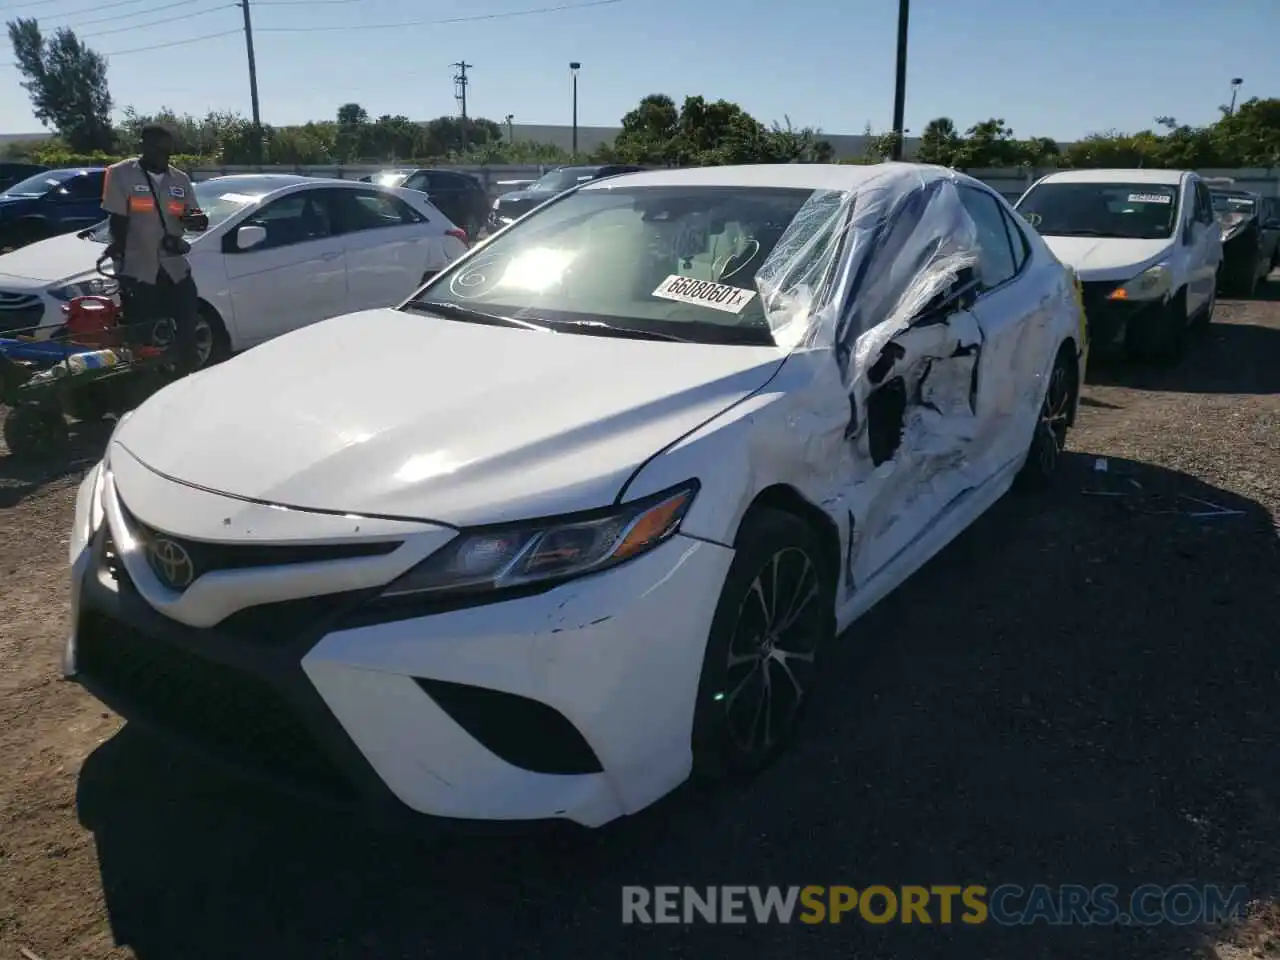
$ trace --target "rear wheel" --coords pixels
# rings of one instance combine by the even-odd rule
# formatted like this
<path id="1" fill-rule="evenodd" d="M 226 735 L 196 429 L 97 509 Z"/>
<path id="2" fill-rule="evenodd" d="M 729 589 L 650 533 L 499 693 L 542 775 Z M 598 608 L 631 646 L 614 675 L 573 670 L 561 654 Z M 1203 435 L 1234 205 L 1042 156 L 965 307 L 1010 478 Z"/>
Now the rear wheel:
<path id="1" fill-rule="evenodd" d="M 1071 412 L 1078 386 L 1077 368 L 1069 344 L 1064 344 L 1057 355 L 1050 377 L 1026 460 L 1015 481 L 1019 489 L 1029 492 L 1046 489 L 1052 485 L 1064 450 L 1071 418 Z"/>
<path id="2" fill-rule="evenodd" d="M 705 779 L 757 771 L 773 760 L 792 739 L 818 673 L 817 660 L 822 645 L 834 636 L 834 572 L 826 569 L 820 539 L 806 523 L 789 513 L 767 510 L 748 516 L 735 542 L 735 554 L 714 616 L 702 666 L 692 734 L 695 776 Z"/>

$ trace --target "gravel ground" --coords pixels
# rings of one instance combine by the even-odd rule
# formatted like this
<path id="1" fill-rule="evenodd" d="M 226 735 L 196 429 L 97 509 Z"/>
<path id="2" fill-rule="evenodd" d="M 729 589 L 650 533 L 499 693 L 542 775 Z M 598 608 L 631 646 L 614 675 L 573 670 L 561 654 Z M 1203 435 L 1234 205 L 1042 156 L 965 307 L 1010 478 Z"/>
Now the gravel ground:
<path id="1" fill-rule="evenodd" d="M 1280 770 L 1273 740 L 1280 729 L 1280 539 L 1280 282 L 1253 303 L 1228 302 L 1180 368 L 1157 373 L 1096 367 L 1060 486 L 1045 498 L 1009 497 L 859 624 L 834 656 L 804 743 L 748 787 L 680 793 L 642 815 L 584 838 L 428 839 L 389 836 L 252 791 L 155 746 L 57 675 L 65 623 L 65 537 L 79 465 L 62 477 L 22 475 L 0 455 L 0 610 L 0 958 L 137 958 L 555 957 L 934 957 L 1280 957 Z M 1243 883 L 1254 899 L 1250 922 L 1228 930 L 1179 927 L 816 926 L 621 927 L 621 884 L 1003 884 Z M 79 439 L 87 457 L 105 440 L 100 428 Z"/>

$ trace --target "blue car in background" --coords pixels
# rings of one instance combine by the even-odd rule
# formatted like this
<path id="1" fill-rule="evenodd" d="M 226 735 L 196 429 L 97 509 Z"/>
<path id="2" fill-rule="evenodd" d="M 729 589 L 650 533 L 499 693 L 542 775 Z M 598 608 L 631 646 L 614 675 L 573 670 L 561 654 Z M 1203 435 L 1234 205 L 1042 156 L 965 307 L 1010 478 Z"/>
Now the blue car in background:
<path id="1" fill-rule="evenodd" d="M 28 177 L 0 193 L 0 252 L 60 234 L 72 232 L 91 226 L 106 219 L 101 207 L 105 174 L 104 167 L 45 170 Z"/>

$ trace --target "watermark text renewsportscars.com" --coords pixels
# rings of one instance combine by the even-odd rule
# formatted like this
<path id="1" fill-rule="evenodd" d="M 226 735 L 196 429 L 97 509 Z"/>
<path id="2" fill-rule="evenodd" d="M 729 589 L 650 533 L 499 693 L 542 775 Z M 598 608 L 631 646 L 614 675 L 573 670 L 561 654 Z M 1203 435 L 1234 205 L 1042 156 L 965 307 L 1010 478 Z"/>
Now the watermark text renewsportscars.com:
<path id="1" fill-rule="evenodd" d="M 1144 884 L 1124 893 L 1115 885 L 970 885 L 770 886 L 626 886 L 622 888 L 622 923 L 627 924 L 763 924 L 894 923 L 928 925 L 1097 925 L 1142 926 L 1216 923 L 1242 918 L 1249 897 L 1244 886 Z"/>

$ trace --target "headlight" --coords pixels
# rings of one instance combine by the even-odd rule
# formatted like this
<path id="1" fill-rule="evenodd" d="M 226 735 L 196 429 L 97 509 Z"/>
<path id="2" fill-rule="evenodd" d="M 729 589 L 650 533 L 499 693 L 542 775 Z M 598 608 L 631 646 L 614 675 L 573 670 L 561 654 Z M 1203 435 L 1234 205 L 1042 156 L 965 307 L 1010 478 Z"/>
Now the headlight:
<path id="1" fill-rule="evenodd" d="M 1162 298 L 1170 291 L 1172 277 L 1167 265 L 1162 263 L 1151 267 L 1130 281 L 1119 287 L 1107 296 L 1111 300 L 1129 300 L 1146 301 Z"/>
<path id="2" fill-rule="evenodd" d="M 495 199 L 492 205 L 492 209 L 496 211 L 500 208 L 501 200 L 499 199 Z"/>
<path id="3" fill-rule="evenodd" d="M 100 276 L 90 276 L 77 279 L 66 284 L 49 290 L 50 295 L 59 300 L 66 301 L 85 296 L 113 296 L 119 291 L 119 285 L 116 280 Z"/>
<path id="4" fill-rule="evenodd" d="M 676 534 L 699 488 L 693 479 L 680 486 L 634 502 L 574 516 L 524 522 L 466 531 L 386 588 L 385 597 L 438 593 L 471 593 L 564 580 L 600 571 L 630 560 L 662 544 Z"/>

